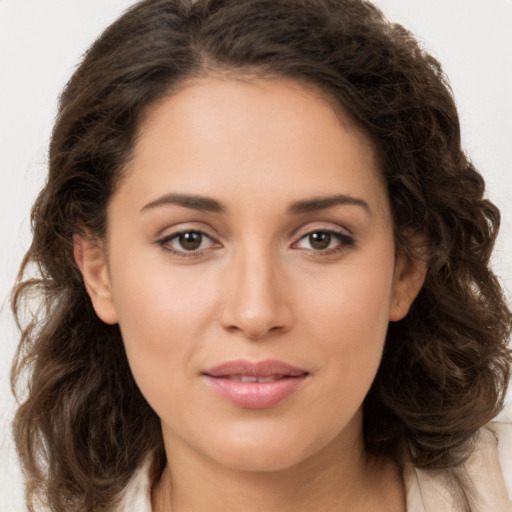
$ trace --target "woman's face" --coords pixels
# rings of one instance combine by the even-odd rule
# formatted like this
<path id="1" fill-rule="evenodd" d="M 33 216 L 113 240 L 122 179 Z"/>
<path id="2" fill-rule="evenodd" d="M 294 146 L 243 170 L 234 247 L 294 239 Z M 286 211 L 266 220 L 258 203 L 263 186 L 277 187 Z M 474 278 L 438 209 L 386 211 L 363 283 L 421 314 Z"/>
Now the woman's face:
<path id="1" fill-rule="evenodd" d="M 134 157 L 109 206 L 109 224 L 103 252 L 82 241 L 75 250 L 97 313 L 106 323 L 119 323 L 132 372 L 145 398 L 160 417 L 168 453 L 191 455 L 237 469 L 267 470 L 286 468 L 336 447 L 345 450 L 361 445 L 361 405 L 379 366 L 389 320 L 403 317 L 421 282 L 411 261 L 395 257 L 392 224 L 387 194 L 372 144 L 351 122 L 317 94 L 289 81 L 251 81 L 203 78 L 161 101 L 148 115 L 137 142 Z"/>

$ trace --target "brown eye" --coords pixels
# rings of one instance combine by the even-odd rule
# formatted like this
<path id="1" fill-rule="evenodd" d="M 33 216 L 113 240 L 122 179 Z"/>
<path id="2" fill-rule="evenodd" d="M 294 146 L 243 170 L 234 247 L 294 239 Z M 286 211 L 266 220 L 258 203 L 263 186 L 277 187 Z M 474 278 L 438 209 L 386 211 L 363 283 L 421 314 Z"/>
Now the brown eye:
<path id="1" fill-rule="evenodd" d="M 178 256 L 194 256 L 202 254 L 203 251 L 220 246 L 211 237 L 202 231 L 191 230 L 189 231 L 183 231 L 165 237 L 158 241 L 158 245 L 159 245 L 166 250 Z"/>
<path id="2" fill-rule="evenodd" d="M 320 230 L 316 231 L 312 231 L 303 235 L 292 247 L 296 249 L 303 249 L 313 253 L 328 255 L 343 251 L 349 247 L 355 245 L 355 239 L 350 235 L 332 230 Z"/>
<path id="3" fill-rule="evenodd" d="M 198 250 L 201 246 L 203 239 L 202 233 L 195 231 L 191 231 L 189 232 L 185 232 L 178 235 L 177 240 L 182 249 L 187 251 L 191 251 Z"/>
<path id="4" fill-rule="evenodd" d="M 324 250 L 329 248 L 331 241 L 332 237 L 329 232 L 316 232 L 308 235 L 309 243 L 312 248 L 318 250 Z"/>

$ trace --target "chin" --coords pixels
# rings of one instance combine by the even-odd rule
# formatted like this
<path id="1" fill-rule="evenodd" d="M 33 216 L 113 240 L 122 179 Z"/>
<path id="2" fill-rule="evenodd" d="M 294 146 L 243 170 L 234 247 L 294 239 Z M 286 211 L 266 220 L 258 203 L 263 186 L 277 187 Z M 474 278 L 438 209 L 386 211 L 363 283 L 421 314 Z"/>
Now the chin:
<path id="1" fill-rule="evenodd" d="M 238 471 L 255 472 L 271 472 L 284 471 L 297 465 L 307 457 L 304 453 L 299 453 L 293 448 L 284 448 L 275 449 L 268 447 L 260 447 L 256 450 L 249 450 L 242 452 L 220 454 L 217 458 L 218 462 L 224 466 Z"/>
<path id="2" fill-rule="evenodd" d="M 258 472 L 268 472 L 283 471 L 298 465 L 302 462 L 321 450 L 330 440 L 311 439 L 298 432 L 280 432 L 276 429 L 269 432 L 254 432 L 251 436 L 249 432 L 244 435 L 231 435 L 218 440 L 210 445 L 209 456 L 223 466 L 241 471 Z M 214 447 L 214 452 L 210 449 Z"/>

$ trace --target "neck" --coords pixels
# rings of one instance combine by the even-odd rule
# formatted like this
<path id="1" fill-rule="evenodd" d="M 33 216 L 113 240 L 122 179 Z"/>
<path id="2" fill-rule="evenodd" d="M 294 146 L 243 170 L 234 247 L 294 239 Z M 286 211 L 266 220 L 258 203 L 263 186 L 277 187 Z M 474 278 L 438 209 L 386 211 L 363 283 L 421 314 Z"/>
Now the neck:
<path id="1" fill-rule="evenodd" d="M 347 437 L 341 436 L 335 439 L 320 452 L 288 468 L 269 471 L 248 471 L 224 466 L 193 452 L 189 447 L 172 443 L 173 447 L 166 448 L 168 464 L 154 492 L 154 512 L 241 512 L 304 512 L 314 510 L 333 512 L 344 510 L 359 511 L 381 510 L 405 511 L 405 501 L 402 480 L 396 465 L 388 461 L 378 461 L 366 454 L 361 434 L 347 442 Z"/>

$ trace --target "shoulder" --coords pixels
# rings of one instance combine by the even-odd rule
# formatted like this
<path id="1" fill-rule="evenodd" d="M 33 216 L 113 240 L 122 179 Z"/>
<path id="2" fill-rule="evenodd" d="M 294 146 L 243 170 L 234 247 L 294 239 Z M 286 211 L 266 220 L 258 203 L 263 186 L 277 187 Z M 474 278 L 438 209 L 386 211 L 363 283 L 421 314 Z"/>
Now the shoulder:
<path id="1" fill-rule="evenodd" d="M 495 444 L 499 463 L 502 471 L 503 479 L 509 495 L 512 500 L 512 421 L 493 421 L 488 426 L 488 430 L 492 433 L 494 440 L 489 441 L 493 444 Z"/>
<path id="2" fill-rule="evenodd" d="M 144 462 L 135 473 L 124 490 L 115 508 L 115 512 L 152 512 L 151 499 L 151 487 L 149 474 L 152 458 L 151 454 L 146 457 Z"/>
<path id="3" fill-rule="evenodd" d="M 512 511 L 512 503 L 509 499 L 512 495 L 511 472 L 510 462 L 512 457 L 512 424 L 503 422 L 492 422 L 479 431 L 473 451 L 463 467 L 463 477 L 467 480 L 473 498 L 482 512 L 491 511 Z"/>
<path id="4" fill-rule="evenodd" d="M 405 468 L 404 475 L 407 491 L 407 512 L 457 512 L 466 509 L 461 504 L 465 499 L 461 497 L 467 494 L 476 512 L 512 512 L 512 438 L 512 423 L 505 421 L 496 421 L 488 424 L 477 433 L 472 451 L 465 463 L 452 470 L 431 470 L 414 468 L 410 466 Z M 468 493 L 462 492 L 463 487 Z"/>

